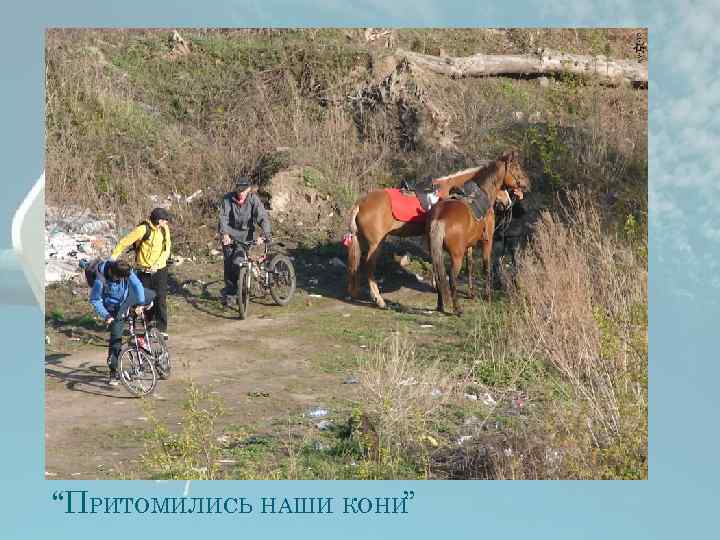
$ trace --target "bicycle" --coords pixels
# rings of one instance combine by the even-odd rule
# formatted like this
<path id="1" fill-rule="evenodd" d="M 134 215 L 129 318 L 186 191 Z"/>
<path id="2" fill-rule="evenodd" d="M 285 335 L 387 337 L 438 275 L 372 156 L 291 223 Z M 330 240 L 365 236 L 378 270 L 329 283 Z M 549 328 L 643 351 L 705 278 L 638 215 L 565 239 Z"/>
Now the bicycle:
<path id="1" fill-rule="evenodd" d="M 234 263 L 239 267 L 238 278 L 237 306 L 240 319 L 245 319 L 248 314 L 250 296 L 256 297 L 265 296 L 269 293 L 277 305 L 283 306 L 289 303 L 295 290 L 296 284 L 296 279 L 294 267 L 289 257 L 279 252 L 271 252 L 271 246 L 282 245 L 269 242 L 264 243 L 262 253 L 258 255 L 252 254 L 252 247 L 257 245 L 253 242 L 242 242 L 236 241 L 236 253 L 234 257 Z M 237 250 L 242 251 L 238 255 Z"/>
<path id="2" fill-rule="evenodd" d="M 165 338 L 156 327 L 152 327 L 148 330 L 147 334 L 150 345 L 150 351 L 154 358 L 155 362 L 155 368 L 160 380 L 166 380 L 169 378 L 172 369 L 170 353 L 167 347 Z"/>
<path id="3" fill-rule="evenodd" d="M 143 308 L 138 315 L 128 315 L 135 311 L 132 307 L 126 316 L 130 338 L 130 342 L 123 345 L 117 360 L 118 364 L 117 369 L 120 380 L 129 392 L 135 396 L 142 397 L 153 392 L 157 384 L 158 378 L 165 379 L 169 377 L 171 369 L 170 355 L 162 335 L 155 327 L 148 327 Z M 139 318 L 142 324 L 142 332 L 138 331 L 135 318 Z"/>

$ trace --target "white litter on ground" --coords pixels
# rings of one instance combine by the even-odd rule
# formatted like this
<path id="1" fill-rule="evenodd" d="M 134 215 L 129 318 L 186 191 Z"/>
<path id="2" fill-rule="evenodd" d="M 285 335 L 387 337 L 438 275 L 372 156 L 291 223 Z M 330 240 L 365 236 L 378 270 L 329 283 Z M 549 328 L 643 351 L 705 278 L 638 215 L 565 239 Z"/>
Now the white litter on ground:
<path id="1" fill-rule="evenodd" d="M 487 392 L 479 396 L 479 398 L 486 406 L 493 407 L 497 405 L 497 403 L 490 393 Z"/>
<path id="2" fill-rule="evenodd" d="M 80 260 L 84 258 L 90 260 L 97 257 L 108 257 L 118 239 L 113 215 L 94 215 L 88 209 L 72 208 L 61 209 L 49 207 L 46 210 L 45 235 L 45 284 L 69 280 L 80 274 L 78 266 Z"/>

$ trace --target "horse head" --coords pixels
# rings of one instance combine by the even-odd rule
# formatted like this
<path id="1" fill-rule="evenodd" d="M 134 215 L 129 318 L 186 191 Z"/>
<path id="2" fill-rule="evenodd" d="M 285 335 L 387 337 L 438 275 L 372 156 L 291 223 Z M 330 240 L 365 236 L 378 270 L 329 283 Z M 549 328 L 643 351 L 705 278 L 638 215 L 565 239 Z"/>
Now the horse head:
<path id="1" fill-rule="evenodd" d="M 497 161 L 499 166 L 498 171 L 503 177 L 501 186 L 506 189 L 514 190 L 518 190 L 523 192 L 531 190 L 531 183 L 529 178 L 523 169 L 519 159 L 519 152 L 515 149 L 504 151 Z"/>

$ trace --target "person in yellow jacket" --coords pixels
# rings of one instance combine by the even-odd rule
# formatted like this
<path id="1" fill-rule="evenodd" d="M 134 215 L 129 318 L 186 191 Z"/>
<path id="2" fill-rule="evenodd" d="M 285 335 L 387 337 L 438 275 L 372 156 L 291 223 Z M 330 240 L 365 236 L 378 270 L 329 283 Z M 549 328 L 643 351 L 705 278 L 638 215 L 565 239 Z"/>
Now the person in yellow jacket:
<path id="1" fill-rule="evenodd" d="M 154 208 L 150 214 L 149 220 L 145 220 L 119 241 L 112 253 L 110 259 L 117 260 L 121 254 L 133 246 L 135 247 L 135 271 L 144 287 L 155 291 L 155 298 L 153 307 L 148 313 L 149 319 L 156 322 L 158 329 L 166 339 L 168 322 L 166 298 L 168 285 L 168 273 L 167 266 L 171 251 L 171 242 L 169 226 L 173 216 L 164 208 Z"/>

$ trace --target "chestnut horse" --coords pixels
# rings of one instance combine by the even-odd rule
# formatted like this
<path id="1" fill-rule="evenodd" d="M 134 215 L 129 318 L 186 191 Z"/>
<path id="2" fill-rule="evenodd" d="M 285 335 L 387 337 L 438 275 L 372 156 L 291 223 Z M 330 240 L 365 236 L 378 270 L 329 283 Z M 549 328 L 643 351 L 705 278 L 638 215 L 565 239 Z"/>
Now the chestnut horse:
<path id="1" fill-rule="evenodd" d="M 428 239 L 438 295 L 437 309 L 444 312 L 449 307 L 451 295 L 455 313 L 461 316 L 462 310 L 457 298 L 457 277 L 460 271 L 464 254 L 480 241 L 482 246 L 483 263 L 485 268 L 485 298 L 490 300 L 492 271 L 491 256 L 495 222 L 494 205 L 496 196 L 503 188 L 523 192 L 530 189 L 530 180 L 519 163 L 517 150 L 503 153 L 501 157 L 484 168 L 476 177 L 476 181 L 481 189 L 485 192 L 491 202 L 489 210 L 482 219 L 476 219 L 468 204 L 461 200 L 443 200 L 432 207 L 427 223 Z M 449 286 L 444 263 L 444 249 L 451 255 L 451 268 Z"/>
<path id="2" fill-rule="evenodd" d="M 349 218 L 348 269 L 348 292 L 351 298 L 359 298 L 359 270 L 362 254 L 366 253 L 366 265 L 371 298 L 379 308 L 385 308 L 385 302 L 380 293 L 374 274 L 375 268 L 382 243 L 388 234 L 401 237 L 413 237 L 426 235 L 426 222 L 404 222 L 396 220 L 393 215 L 390 198 L 384 189 L 372 191 L 357 201 L 353 207 Z M 448 197 L 451 189 L 462 187 L 465 183 L 478 177 L 485 177 L 483 171 L 494 164 L 498 160 L 485 162 L 481 166 L 464 170 L 445 177 L 434 179 L 432 183 L 438 187 L 438 194 L 441 200 Z M 495 193 L 491 200 L 495 200 Z"/>

